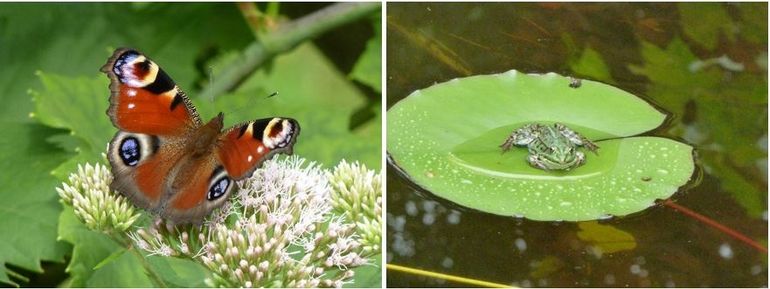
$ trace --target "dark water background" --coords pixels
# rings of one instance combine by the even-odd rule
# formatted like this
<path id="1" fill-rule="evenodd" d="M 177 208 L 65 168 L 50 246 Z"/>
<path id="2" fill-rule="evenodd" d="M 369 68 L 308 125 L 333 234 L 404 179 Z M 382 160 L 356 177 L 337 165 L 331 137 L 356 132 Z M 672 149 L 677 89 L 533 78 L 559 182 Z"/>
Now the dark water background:
<path id="1" fill-rule="evenodd" d="M 530 73 L 553 72 L 606 82 L 644 98 L 671 113 L 668 123 L 650 134 L 677 139 L 695 146 L 698 169 L 691 187 L 674 195 L 671 200 L 741 233 L 767 248 L 767 3 L 614 4 L 510 3 L 465 4 L 461 3 L 389 3 L 387 9 L 387 100 L 388 108 L 413 91 L 458 77 L 504 72 L 513 69 Z M 417 188 L 389 164 L 387 175 L 387 263 L 522 287 L 701 287 L 767 287 L 767 253 L 663 204 L 633 215 L 600 222 L 634 235 L 636 248 L 609 254 L 596 254 L 592 244 L 579 238 L 577 222 L 542 222 L 504 217 L 465 209 Z M 387 277 L 388 287 L 449 287 L 469 285 L 390 271 Z"/>

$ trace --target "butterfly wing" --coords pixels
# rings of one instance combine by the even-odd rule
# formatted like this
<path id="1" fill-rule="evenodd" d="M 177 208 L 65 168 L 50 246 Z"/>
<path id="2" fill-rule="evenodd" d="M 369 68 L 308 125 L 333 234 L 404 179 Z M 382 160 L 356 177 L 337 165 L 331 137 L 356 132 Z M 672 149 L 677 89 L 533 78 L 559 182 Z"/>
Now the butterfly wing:
<path id="1" fill-rule="evenodd" d="M 159 212 L 166 186 L 165 180 L 183 155 L 182 151 L 188 135 L 202 124 L 197 113 L 190 101 L 174 82 L 158 65 L 141 53 L 132 49 L 117 49 L 101 70 L 110 78 L 110 106 L 107 112 L 113 124 L 120 130 L 111 141 L 108 150 L 108 157 L 115 178 L 111 187 L 129 198 L 135 205 L 153 212 Z"/>
<path id="2" fill-rule="evenodd" d="M 110 88 L 111 92 L 110 101 L 110 106 L 107 112 L 115 126 L 124 131 L 166 136 L 179 136 L 201 125 L 198 114 L 185 93 L 180 90 L 172 79 L 154 62 L 136 50 L 123 48 L 117 50 L 100 71 L 106 72 L 111 81 Z"/>
<path id="3" fill-rule="evenodd" d="M 197 222 L 216 208 L 223 204 L 233 190 L 235 181 L 248 177 L 257 167 L 277 153 L 291 154 L 300 130 L 299 124 L 294 119 L 277 117 L 257 120 L 236 125 L 219 135 L 214 154 L 207 155 L 205 159 L 184 164 L 177 174 L 173 186 L 177 193 L 171 198 L 161 214 L 165 217 L 178 222 Z"/>
<path id="4" fill-rule="evenodd" d="M 233 189 L 235 181 L 247 177 L 263 162 L 277 153 L 290 153 L 299 133 L 299 125 L 295 120 L 287 118 L 274 118 L 262 119 L 237 125 L 220 134 L 222 123 L 222 114 L 203 126 L 197 113 L 187 97 L 161 68 L 141 53 L 130 49 L 118 49 L 102 69 L 111 79 L 110 107 L 107 112 L 115 126 L 120 130 L 110 143 L 108 156 L 115 178 L 111 187 L 129 198 L 135 205 L 178 223 L 199 222 L 214 209 L 222 205 Z"/>
<path id="5" fill-rule="evenodd" d="M 235 180 L 239 180 L 248 177 L 257 167 L 277 153 L 292 154 L 293 148 L 300 131 L 299 122 L 290 118 L 275 117 L 271 118 L 261 119 L 236 125 L 224 133 L 220 139 L 220 145 L 218 149 L 218 157 L 229 175 Z"/>
<path id="6" fill-rule="evenodd" d="M 198 223 L 213 210 L 223 205 L 233 190 L 235 185 L 233 180 L 226 173 L 214 154 L 209 154 L 200 159 L 191 160 L 180 166 L 180 170 L 176 174 L 175 179 L 171 185 L 171 190 L 175 192 L 164 206 L 160 215 L 177 223 L 193 222 Z"/>

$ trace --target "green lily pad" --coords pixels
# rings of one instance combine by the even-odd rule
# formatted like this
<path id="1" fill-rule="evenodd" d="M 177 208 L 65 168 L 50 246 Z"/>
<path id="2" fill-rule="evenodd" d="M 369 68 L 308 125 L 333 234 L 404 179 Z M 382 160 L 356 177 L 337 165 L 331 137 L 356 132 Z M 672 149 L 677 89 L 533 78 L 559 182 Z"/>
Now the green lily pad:
<path id="1" fill-rule="evenodd" d="M 580 221 L 634 213 L 653 205 L 656 199 L 668 198 L 691 179 L 694 168 L 691 146 L 668 139 L 656 137 L 630 137 L 653 129 L 662 124 L 666 116 L 645 101 L 623 90 L 597 82 L 584 80 L 579 88 L 569 88 L 570 79 L 554 73 L 535 75 L 511 72 L 456 79 L 417 91 L 393 106 L 388 113 L 388 149 L 391 159 L 413 182 L 439 196 L 464 206 L 500 215 L 527 217 L 536 220 L 557 220 Z M 597 155 L 586 151 L 586 164 L 569 171 L 544 171 L 531 167 L 526 161 L 527 149 L 517 147 L 503 155 L 499 146 L 513 129 L 532 122 L 548 124 L 560 122 L 596 142 L 600 148 Z"/>

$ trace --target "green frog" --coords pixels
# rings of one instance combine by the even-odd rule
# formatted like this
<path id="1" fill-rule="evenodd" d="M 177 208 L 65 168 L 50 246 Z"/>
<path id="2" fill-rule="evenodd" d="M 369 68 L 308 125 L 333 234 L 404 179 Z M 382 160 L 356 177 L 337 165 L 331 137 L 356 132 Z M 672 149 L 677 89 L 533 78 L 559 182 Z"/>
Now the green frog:
<path id="1" fill-rule="evenodd" d="M 577 147 L 582 146 L 595 153 L 597 153 L 598 146 L 583 136 L 562 124 L 558 123 L 551 125 L 532 123 L 515 130 L 511 133 L 501 146 L 503 152 L 510 150 L 513 145 L 522 146 L 527 146 L 529 153 L 528 160 L 529 164 L 536 168 L 544 170 L 570 170 L 579 166 L 585 162 L 585 156 L 582 152 L 577 151 Z"/>

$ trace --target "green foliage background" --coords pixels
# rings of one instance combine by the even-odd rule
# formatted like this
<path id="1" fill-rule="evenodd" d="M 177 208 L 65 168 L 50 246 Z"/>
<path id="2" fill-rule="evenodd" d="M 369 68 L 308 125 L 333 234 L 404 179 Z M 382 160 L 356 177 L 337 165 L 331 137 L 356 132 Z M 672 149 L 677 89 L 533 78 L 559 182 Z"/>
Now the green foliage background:
<path id="1" fill-rule="evenodd" d="M 363 47 L 346 58 L 331 58 L 310 41 L 274 59 L 251 76 L 235 91 L 212 100 L 196 98 L 197 93 L 235 58 L 236 54 L 256 39 L 234 4 L 102 3 L 76 4 L 22 4 L 2 3 L 0 7 L 0 64 L 0 128 L 5 134 L 0 140 L 0 192 L 7 204 L 0 209 L 0 261 L 7 266 L 0 273 L 0 283 L 11 285 L 28 285 L 29 276 L 45 272 L 41 264 L 67 263 L 68 277 L 61 286 L 138 287 L 151 286 L 136 255 L 119 253 L 122 248 L 102 234 L 89 231 L 67 210 L 63 211 L 54 189 L 78 163 L 102 161 L 101 154 L 115 131 L 105 113 L 109 96 L 107 76 L 98 71 L 115 47 L 132 47 L 142 51 L 164 68 L 190 96 L 204 121 L 221 111 L 225 113 L 226 125 L 275 115 L 295 117 L 302 125 L 302 132 L 294 153 L 329 167 L 344 159 L 361 161 L 370 168 L 379 169 L 381 148 L 379 11 L 368 18 L 340 29 L 372 29 L 361 44 L 355 36 L 342 44 Z M 166 258 L 149 258 L 150 266 L 162 275 L 166 283 L 175 286 L 204 286 L 200 277 L 207 273 L 202 267 L 189 261 Z M 379 286 L 379 268 L 363 268 L 357 286 Z M 298 5 L 284 4 L 281 8 L 307 13 L 323 5 L 316 5 L 305 11 Z M 95 266 L 109 256 L 116 259 L 94 270 Z M 344 68 L 346 62 L 355 63 L 353 68 Z M 272 92 L 278 92 L 279 96 L 267 98 Z"/>

